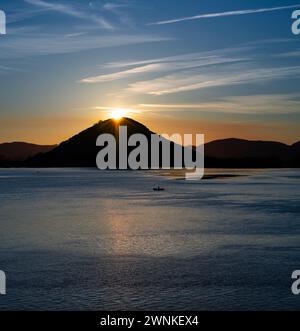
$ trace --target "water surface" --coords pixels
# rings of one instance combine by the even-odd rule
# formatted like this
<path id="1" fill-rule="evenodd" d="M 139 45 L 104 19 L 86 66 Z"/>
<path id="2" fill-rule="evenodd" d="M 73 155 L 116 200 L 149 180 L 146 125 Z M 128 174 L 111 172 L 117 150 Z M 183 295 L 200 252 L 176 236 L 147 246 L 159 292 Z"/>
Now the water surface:
<path id="1" fill-rule="evenodd" d="M 300 267 L 300 174 L 298 170 L 220 170 L 216 173 L 244 175 L 239 177 L 215 178 L 198 182 L 187 182 L 170 173 L 163 176 L 159 172 L 101 171 L 89 169 L 0 169 L 0 268 L 7 274 L 7 296 L 0 296 L 0 309 L 133 310 L 221 310 L 300 309 L 300 296 L 293 296 L 291 292 L 291 273 Z M 152 188 L 159 185 L 165 188 L 165 192 L 153 192 Z"/>

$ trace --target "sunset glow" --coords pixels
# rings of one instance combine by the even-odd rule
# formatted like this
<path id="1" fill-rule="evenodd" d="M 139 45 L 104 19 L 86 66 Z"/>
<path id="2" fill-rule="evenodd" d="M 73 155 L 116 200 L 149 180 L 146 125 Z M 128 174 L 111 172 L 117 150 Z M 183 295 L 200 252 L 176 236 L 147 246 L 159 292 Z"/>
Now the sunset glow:
<path id="1" fill-rule="evenodd" d="M 120 120 L 122 117 L 127 116 L 125 115 L 129 112 L 126 109 L 118 108 L 111 110 L 111 117 L 116 120 Z"/>

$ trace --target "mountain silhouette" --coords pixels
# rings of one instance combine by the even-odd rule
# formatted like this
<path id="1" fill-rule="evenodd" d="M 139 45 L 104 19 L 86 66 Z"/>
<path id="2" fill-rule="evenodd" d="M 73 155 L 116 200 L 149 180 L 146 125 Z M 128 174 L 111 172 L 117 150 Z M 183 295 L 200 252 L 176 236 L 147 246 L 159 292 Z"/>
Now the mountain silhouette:
<path id="1" fill-rule="evenodd" d="M 300 165 L 299 159 L 300 153 L 300 144 L 299 142 L 291 146 L 279 142 L 269 141 L 253 141 L 231 138 L 230 139 L 218 140 L 205 144 L 205 154 L 208 166 L 212 167 L 216 166 L 229 167 L 297 167 Z"/>
<path id="2" fill-rule="evenodd" d="M 300 167 L 300 141 L 290 146 L 279 142 L 265 141 L 253 141 L 231 138 L 232 139 L 217 140 L 205 144 L 205 163 L 206 167 L 233 167 L 242 168 L 287 167 Z M 32 167 L 96 167 L 96 155 L 102 149 L 96 146 L 96 141 L 99 135 L 104 134 L 111 134 L 118 138 L 120 125 L 127 126 L 128 133 L 128 137 L 134 134 L 143 134 L 150 142 L 150 137 L 154 133 L 142 124 L 132 119 L 127 118 L 123 118 L 118 121 L 111 119 L 105 121 L 101 121 L 89 128 L 81 132 L 48 151 L 43 151 L 34 156 L 30 157 L 24 162 L 18 164 L 19 166 Z M 175 144 L 171 142 L 171 167 L 174 163 L 174 156 L 173 149 Z M 151 160 L 150 149 L 149 150 L 149 165 Z M 134 148 L 128 148 L 128 154 Z"/>
<path id="3" fill-rule="evenodd" d="M 229 139 L 217 140 L 206 144 L 205 147 L 206 157 L 223 158 L 274 158 L 289 159 L 291 151 L 291 147 L 282 143 L 269 141 L 251 141 L 233 138 Z"/>
<path id="4" fill-rule="evenodd" d="M 299 141 L 295 143 L 291 146 L 293 161 L 293 163 L 299 166 L 300 164 L 300 141 Z"/>
<path id="5" fill-rule="evenodd" d="M 293 152 L 298 155 L 300 154 L 300 141 L 299 141 L 295 143 L 291 146 Z"/>
<path id="6" fill-rule="evenodd" d="M 25 164 L 27 166 L 50 167 L 95 167 L 96 163 L 96 155 L 102 149 L 96 146 L 96 141 L 99 135 L 104 134 L 112 134 L 117 139 L 119 135 L 119 126 L 127 126 L 128 136 L 129 137 L 134 134 L 143 134 L 149 139 L 153 133 L 144 125 L 134 120 L 127 118 L 123 118 L 117 121 L 110 119 L 105 121 L 101 121 L 89 128 L 83 131 L 62 143 L 54 149 L 46 153 L 40 154 L 28 159 Z M 130 153 L 130 148 L 127 149 Z"/>
<path id="7" fill-rule="evenodd" d="M 58 145 L 41 145 L 31 144 L 23 142 L 14 142 L 10 143 L 4 143 L 0 144 L 0 164 L 6 162 L 6 163 L 18 161 L 23 161 L 30 157 L 31 157 L 39 153 L 44 153 L 49 151 L 55 148 Z"/>

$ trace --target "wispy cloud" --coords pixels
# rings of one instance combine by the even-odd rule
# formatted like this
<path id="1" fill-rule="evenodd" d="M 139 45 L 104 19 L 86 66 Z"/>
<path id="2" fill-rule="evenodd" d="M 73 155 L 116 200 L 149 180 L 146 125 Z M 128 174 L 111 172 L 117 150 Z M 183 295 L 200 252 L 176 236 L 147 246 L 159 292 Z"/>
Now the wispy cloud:
<path id="1" fill-rule="evenodd" d="M 17 68 L 15 68 L 13 67 L 0 65 L 0 73 L 7 73 L 17 71 L 22 71 Z"/>
<path id="2" fill-rule="evenodd" d="M 186 69 L 197 68 L 213 65 L 229 63 L 243 61 L 247 59 L 242 57 L 228 57 L 224 54 L 208 53 L 207 54 L 201 53 L 192 53 L 190 54 L 185 54 L 176 56 L 146 60 L 138 62 L 111 63 L 106 65 L 102 65 L 102 68 L 109 68 L 122 67 L 137 66 L 133 68 L 113 73 L 89 77 L 81 80 L 82 83 L 99 83 L 117 80 L 137 75 L 159 72 L 161 73 L 166 72 L 174 72 Z"/>
<path id="3" fill-rule="evenodd" d="M 188 92 L 217 87 L 241 85 L 251 84 L 253 87 L 262 82 L 266 82 L 271 83 L 291 77 L 298 78 L 300 75 L 300 66 L 285 66 L 275 61 L 272 67 L 269 56 L 267 65 L 265 55 L 262 55 L 258 50 L 261 45 L 253 45 L 244 44 L 235 47 L 203 52 L 183 54 L 166 57 L 149 59 L 117 61 L 103 64 L 99 67 L 104 73 L 88 77 L 81 80 L 82 83 L 103 83 L 123 79 L 131 79 L 131 81 L 126 81 L 127 86 L 121 91 L 122 95 L 136 94 L 158 96 Z M 285 41 L 287 40 L 265 40 L 271 44 Z M 199 105 L 190 105 L 188 109 L 196 109 Z M 111 69 L 122 69 L 111 73 Z M 202 105 L 201 110 L 209 105 Z M 214 107 L 211 103 L 209 106 Z"/>
<path id="4" fill-rule="evenodd" d="M 0 59 L 13 59 L 32 56 L 36 56 L 56 54 L 62 54 L 71 53 L 95 49 L 99 49 L 113 47 L 128 45 L 140 44 L 165 41 L 169 40 L 169 38 L 147 35 L 129 35 L 125 34 L 113 35 L 87 35 L 79 34 L 72 36 L 68 35 L 64 35 L 41 33 L 37 33 L 17 35 L 12 38 L 8 38 L 1 43 L 1 48 Z"/>
<path id="5" fill-rule="evenodd" d="M 262 81 L 270 81 L 280 79 L 288 78 L 292 76 L 295 77 L 300 75 L 300 66 L 290 67 L 258 68 L 248 68 L 248 69 L 228 66 L 224 72 L 203 73 L 201 74 L 192 71 L 168 75 L 163 77 L 146 81 L 143 81 L 130 84 L 127 91 L 134 93 L 154 95 L 158 96 L 168 94 L 184 92 L 222 86 L 255 83 L 255 84 Z"/>
<path id="6" fill-rule="evenodd" d="M 160 65 L 158 64 L 151 64 L 147 65 L 131 69 L 114 73 L 103 75 L 96 76 L 83 79 L 79 82 L 86 83 L 98 83 L 112 81 L 122 79 L 128 77 L 132 75 L 140 74 L 150 72 L 156 71 L 160 69 Z"/>
<path id="7" fill-rule="evenodd" d="M 136 107 L 145 111 L 185 111 L 187 110 L 196 111 L 229 113 L 248 114 L 283 114 L 300 113 L 300 94 L 271 94 L 269 95 L 257 95 L 237 96 L 229 97 L 219 100 L 214 100 L 210 102 L 179 104 L 140 104 Z"/>
<path id="8" fill-rule="evenodd" d="M 129 6 L 127 2 L 126 4 L 124 3 L 118 3 L 108 2 L 103 5 L 103 7 L 104 9 L 110 11 L 114 13 L 119 14 L 119 9 L 122 8 L 127 7 Z"/>
<path id="9" fill-rule="evenodd" d="M 126 9 L 131 6 L 130 5 L 130 4 L 126 2 L 119 3 L 115 2 L 108 2 L 103 5 L 103 9 L 108 12 L 118 17 L 120 21 L 128 25 L 129 24 L 131 24 L 131 20 L 126 11 L 124 10 Z"/>
<path id="10" fill-rule="evenodd" d="M 226 59 L 237 57 L 236 53 L 237 54 L 245 54 L 249 51 L 253 49 L 253 46 L 242 45 L 241 47 L 224 48 L 208 51 L 189 53 L 182 54 L 164 57 L 141 60 L 117 61 L 103 64 L 98 66 L 102 69 L 121 68 L 128 67 L 137 66 L 155 63 L 172 63 L 184 61 L 184 62 L 189 61 L 207 60 L 212 61 L 212 59 L 221 59 L 228 58 Z M 243 55 L 239 55 L 241 56 L 246 57 Z"/>
<path id="11" fill-rule="evenodd" d="M 4 66 L 11 63 L 10 59 L 14 60 L 19 58 L 45 55 L 73 53 L 83 51 L 148 43 L 163 42 L 174 40 L 174 38 L 167 37 L 138 32 L 134 30 L 119 30 L 110 23 L 111 19 L 117 24 L 117 19 L 109 16 L 109 21 L 100 15 L 105 15 L 105 10 L 112 9 L 114 4 L 107 4 L 107 9 L 103 9 L 103 3 L 97 2 L 99 6 L 98 11 L 81 1 L 74 1 L 60 0 L 56 1 L 50 0 L 23 0 L 23 6 L 11 8 L 11 13 L 8 17 L 11 24 L 8 25 L 8 37 L 1 39 L 1 47 L 0 58 Z M 65 20 L 61 21 L 56 20 L 56 17 L 50 17 L 44 20 L 40 19 L 30 22 L 30 25 L 21 23 L 20 22 L 42 14 L 48 14 L 51 12 L 58 13 L 70 17 L 66 25 Z M 78 22 L 77 18 L 86 22 Z M 99 32 L 99 27 L 103 30 Z"/>
<path id="12" fill-rule="evenodd" d="M 287 58 L 291 57 L 292 59 L 292 57 L 299 58 L 300 54 L 300 49 L 297 50 L 288 52 L 286 52 L 282 53 L 273 55 L 273 57 L 278 58 Z"/>
<path id="13" fill-rule="evenodd" d="M 48 2 L 43 0 L 25 0 L 25 2 L 39 7 L 44 9 L 58 12 L 67 15 L 77 18 L 91 21 L 95 23 L 101 27 L 105 29 L 111 30 L 114 28 L 113 25 L 104 18 L 99 15 L 92 14 L 78 9 L 73 6 L 65 4 Z"/>
<path id="14" fill-rule="evenodd" d="M 186 112 L 219 113 L 253 115 L 292 114 L 300 113 L 300 93 L 287 93 L 285 94 L 256 94 L 225 97 L 216 97 L 209 101 L 194 103 L 153 103 L 131 104 L 126 107 L 127 111 L 133 114 L 147 113 L 148 114 L 155 114 L 159 116 L 170 113 L 170 114 Z M 95 107 L 83 108 L 79 110 L 99 110 L 107 112 L 115 109 L 117 107 L 109 106 L 93 106 Z"/>
<path id="15" fill-rule="evenodd" d="M 8 24 L 22 22 L 20 21 L 28 20 L 32 18 L 43 14 L 47 12 L 48 10 L 44 8 L 37 8 L 39 9 L 27 10 L 21 10 L 13 11 L 7 16 L 7 20 Z"/>
<path id="16" fill-rule="evenodd" d="M 167 20 L 150 23 L 147 25 L 159 25 L 172 24 L 180 22 L 195 20 L 213 18 L 223 17 L 230 16 L 234 16 L 245 15 L 261 13 L 278 11 L 290 9 L 299 8 L 300 4 L 296 5 L 294 5 L 275 7 L 263 8 L 255 9 L 251 9 L 232 11 L 221 12 L 215 13 L 203 14 L 192 16 L 178 18 Z"/>

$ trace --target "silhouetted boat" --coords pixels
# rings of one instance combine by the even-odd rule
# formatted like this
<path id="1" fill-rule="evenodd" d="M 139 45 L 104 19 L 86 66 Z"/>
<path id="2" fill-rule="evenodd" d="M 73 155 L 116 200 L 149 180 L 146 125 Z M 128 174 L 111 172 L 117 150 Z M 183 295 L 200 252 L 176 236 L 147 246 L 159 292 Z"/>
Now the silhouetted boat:
<path id="1" fill-rule="evenodd" d="M 160 186 L 153 188 L 153 190 L 158 192 L 161 191 L 165 191 L 165 189 L 160 187 Z"/>

